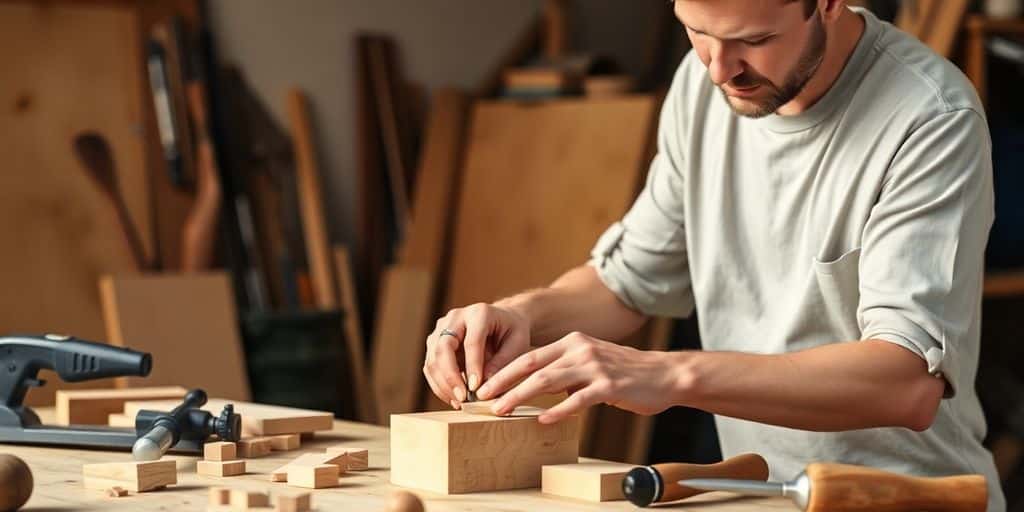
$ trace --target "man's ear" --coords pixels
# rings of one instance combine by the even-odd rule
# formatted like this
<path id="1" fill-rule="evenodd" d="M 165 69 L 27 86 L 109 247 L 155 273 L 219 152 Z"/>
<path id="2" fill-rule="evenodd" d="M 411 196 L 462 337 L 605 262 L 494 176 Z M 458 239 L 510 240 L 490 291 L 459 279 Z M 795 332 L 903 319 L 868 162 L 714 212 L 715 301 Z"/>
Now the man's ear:
<path id="1" fill-rule="evenodd" d="M 826 24 L 836 22 L 847 7 L 847 0 L 818 0 L 818 11 L 822 17 L 822 21 Z"/>

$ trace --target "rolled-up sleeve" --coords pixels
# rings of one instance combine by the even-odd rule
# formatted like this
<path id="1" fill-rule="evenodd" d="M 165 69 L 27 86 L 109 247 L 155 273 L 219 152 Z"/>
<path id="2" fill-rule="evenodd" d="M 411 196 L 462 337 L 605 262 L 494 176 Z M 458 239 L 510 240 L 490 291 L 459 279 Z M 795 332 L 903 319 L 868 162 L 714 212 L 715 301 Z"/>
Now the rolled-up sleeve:
<path id="1" fill-rule="evenodd" d="M 680 151 L 677 104 L 680 100 L 678 78 L 663 103 L 658 130 L 657 153 L 650 166 L 645 185 L 634 203 L 622 220 L 610 226 L 599 239 L 591 254 L 590 264 L 596 268 L 602 282 L 630 308 L 648 315 L 672 317 L 687 317 L 693 311 L 694 303 L 686 251 L 683 200 L 683 176 L 680 170 L 683 156 Z"/>
<path id="2" fill-rule="evenodd" d="M 952 396 L 958 386 L 972 386 L 967 373 L 962 374 L 960 354 L 968 344 L 977 343 L 983 276 L 984 252 L 994 215 L 990 142 L 984 118 L 975 111 L 966 109 L 941 114 L 918 127 L 908 138 L 895 157 L 863 233 L 860 267 L 860 295 L 858 318 L 863 338 L 889 341 L 915 352 L 925 360 L 930 374 L 944 377 L 948 383 L 946 397 Z"/>

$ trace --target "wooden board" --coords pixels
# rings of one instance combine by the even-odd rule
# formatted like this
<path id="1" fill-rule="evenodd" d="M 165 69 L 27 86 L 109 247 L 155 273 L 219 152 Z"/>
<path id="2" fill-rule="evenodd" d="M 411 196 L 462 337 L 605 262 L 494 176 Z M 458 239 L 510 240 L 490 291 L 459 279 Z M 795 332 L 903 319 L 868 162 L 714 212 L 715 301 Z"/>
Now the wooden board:
<path id="1" fill-rule="evenodd" d="M 343 325 L 352 385 L 354 398 L 357 402 L 357 412 L 359 421 L 376 421 L 376 407 L 368 372 L 364 336 L 361 321 L 361 315 L 356 292 L 354 275 L 349 250 L 344 246 L 335 246 L 333 250 L 335 275 L 337 279 L 340 303 L 343 313 Z"/>
<path id="2" fill-rule="evenodd" d="M 174 399 L 182 400 L 187 391 L 184 387 L 177 386 L 147 387 L 129 389 L 67 390 L 56 391 L 56 424 L 61 425 L 79 424 L 96 425 L 108 425 L 110 414 L 122 413 L 125 402 L 135 400 L 151 400 Z"/>
<path id="3" fill-rule="evenodd" d="M 228 276 L 222 272 L 204 274 L 139 276 L 135 277 L 105 277 L 100 284 L 109 341 L 113 344 L 151 353 L 153 357 L 152 373 L 146 378 L 117 378 L 125 386 L 183 384 L 204 389 L 210 395 L 245 401 L 251 396 L 237 320 L 237 314 Z"/>
<path id="4" fill-rule="evenodd" d="M 82 131 L 94 131 L 105 137 L 110 144 L 119 184 L 133 222 L 138 226 L 147 254 L 153 251 L 144 142 L 141 134 L 143 101 L 142 54 L 134 9 L 98 4 L 7 2 L 0 4 L 0 59 L 8 71 L 0 82 L 0 154 L 4 155 L 0 184 L 0 231 L 11 248 L 0 255 L 5 292 L 0 297 L 0 332 L 44 333 L 59 332 L 102 342 L 104 333 L 96 280 L 104 273 L 135 272 L 135 266 L 111 203 L 85 173 L 72 151 L 72 139 Z M 46 370 L 39 375 L 51 384 L 28 393 L 29 404 L 53 403 L 54 389 L 105 386 L 102 382 L 67 384 Z"/>
<path id="5" fill-rule="evenodd" d="M 317 164 L 309 105 L 305 95 L 299 89 L 291 89 L 288 93 L 287 102 L 294 147 L 299 201 L 308 262 L 317 306 L 323 309 L 329 309 L 337 306 L 337 298 L 331 260 L 331 254 L 323 203 L 321 180 Z"/>
<path id="6" fill-rule="evenodd" d="M 216 414 L 228 403 L 234 404 L 234 411 L 242 417 L 243 436 L 268 436 L 329 430 L 333 419 L 333 414 L 328 412 L 252 403 L 215 398 L 211 398 L 202 408 Z M 178 404 L 172 401 L 134 401 L 125 403 L 124 413 L 133 418 L 140 409 L 169 410 Z"/>
<path id="7" fill-rule="evenodd" d="M 618 462 L 598 461 L 590 461 L 567 464 L 542 466 L 542 492 L 546 494 L 595 502 L 611 501 L 624 499 L 622 488 L 622 480 L 626 473 L 635 466 Z"/>
<path id="8" fill-rule="evenodd" d="M 571 418 L 553 425 L 540 424 L 534 417 L 495 417 L 467 414 L 460 411 L 444 411 L 394 415 L 391 419 L 391 480 L 393 484 L 445 494 L 452 494 L 538 487 L 541 483 L 541 466 L 546 465 L 576 462 L 578 457 L 579 431 L 578 418 Z"/>

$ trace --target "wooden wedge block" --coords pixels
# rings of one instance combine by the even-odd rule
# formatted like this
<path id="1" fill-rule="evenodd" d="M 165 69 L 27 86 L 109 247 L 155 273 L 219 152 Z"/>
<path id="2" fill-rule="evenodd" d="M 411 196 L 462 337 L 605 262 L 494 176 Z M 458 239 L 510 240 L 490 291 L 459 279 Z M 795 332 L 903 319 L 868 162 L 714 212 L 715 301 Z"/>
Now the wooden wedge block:
<path id="1" fill-rule="evenodd" d="M 345 457 L 343 466 L 346 470 L 353 471 L 360 471 L 368 469 L 368 451 L 366 448 L 337 445 L 326 448 L 326 454 L 343 454 Z"/>
<path id="2" fill-rule="evenodd" d="M 308 466 L 329 465 L 335 465 L 339 467 L 339 473 L 343 473 L 346 469 L 347 461 L 345 453 L 308 453 L 302 455 L 282 466 L 270 472 L 270 480 L 273 482 L 286 482 L 289 468 L 294 465 Z"/>
<path id="3" fill-rule="evenodd" d="M 224 461 L 212 460 L 202 460 L 197 462 L 197 473 L 201 475 L 220 477 L 226 477 L 242 475 L 246 472 L 246 464 L 244 460 L 228 460 Z"/>
<path id="4" fill-rule="evenodd" d="M 541 483 L 541 467 L 545 465 L 573 463 L 578 461 L 580 424 L 578 416 L 550 425 L 541 424 L 533 417 L 497 417 L 467 414 L 460 411 L 435 412 L 391 415 L 391 482 L 396 485 L 450 494 L 539 487 Z"/>
<path id="5" fill-rule="evenodd" d="M 83 485 L 89 489 L 104 490 L 117 485 L 132 492 L 143 492 L 171 485 L 177 484 L 175 460 L 160 460 L 143 462 L 122 462 L 87 464 L 83 466 Z"/>
<path id="6" fill-rule="evenodd" d="M 237 450 L 235 442 L 209 442 L 203 445 L 204 460 L 209 461 L 232 461 L 237 459 Z"/>
<path id="7" fill-rule="evenodd" d="M 291 465 L 288 469 L 288 476 L 287 485 L 316 489 L 338 486 L 339 470 L 339 466 L 331 464 L 323 464 L 321 465 Z"/>
<path id="8" fill-rule="evenodd" d="M 178 386 L 168 386 L 166 387 L 147 387 L 127 389 L 63 390 L 57 390 L 56 395 L 55 420 L 57 424 L 65 426 L 73 424 L 102 425 L 108 424 L 110 414 L 121 413 L 126 402 L 144 400 L 176 400 L 180 402 L 188 390 Z M 131 424 L 126 426 L 134 426 L 134 415 L 131 415 Z"/>
<path id="9" fill-rule="evenodd" d="M 220 487 L 211 487 L 209 490 L 209 497 L 208 504 L 212 506 L 225 505 L 229 505 L 230 501 L 231 489 Z"/>
<path id="10" fill-rule="evenodd" d="M 268 455 L 271 451 L 271 443 L 269 439 L 265 438 L 254 438 L 250 439 L 244 439 L 240 440 L 236 443 L 238 456 L 244 458 L 256 458 Z"/>
<path id="11" fill-rule="evenodd" d="M 114 486 L 107 489 L 106 492 L 108 497 L 123 497 L 127 495 L 127 490 L 122 487 L 118 486 Z"/>
<path id="12" fill-rule="evenodd" d="M 121 413 L 111 413 L 108 415 L 107 426 L 121 428 L 134 428 L 135 424 L 134 418 Z"/>
<path id="13" fill-rule="evenodd" d="M 294 495 L 276 495 L 275 502 L 275 506 L 276 512 L 308 512 L 311 508 L 311 496 L 308 492 Z"/>
<path id="14" fill-rule="evenodd" d="M 271 449 L 275 451 L 288 451 L 298 449 L 300 446 L 300 434 L 296 433 L 294 434 L 288 434 L 272 436 L 268 437 L 271 445 Z"/>
<path id="15" fill-rule="evenodd" d="M 603 461 L 588 461 L 570 464 L 548 465 L 542 466 L 542 492 L 546 494 L 594 502 L 612 501 L 624 499 L 621 487 L 623 478 L 627 472 L 636 466 L 622 463 Z"/>
<path id="16" fill-rule="evenodd" d="M 268 507 L 270 503 L 268 494 L 262 492 L 250 491 L 238 489 L 232 489 L 230 492 L 230 504 L 233 509 L 239 509 L 244 510 L 249 508 L 262 507 Z"/>
<path id="17" fill-rule="evenodd" d="M 496 416 L 491 408 L 496 401 L 496 398 L 491 400 L 470 402 L 465 402 L 460 405 L 462 411 L 469 414 L 474 414 Z M 542 414 L 546 409 L 539 407 L 527 405 L 517 406 L 512 412 L 506 414 L 506 416 L 513 417 L 538 416 Z"/>

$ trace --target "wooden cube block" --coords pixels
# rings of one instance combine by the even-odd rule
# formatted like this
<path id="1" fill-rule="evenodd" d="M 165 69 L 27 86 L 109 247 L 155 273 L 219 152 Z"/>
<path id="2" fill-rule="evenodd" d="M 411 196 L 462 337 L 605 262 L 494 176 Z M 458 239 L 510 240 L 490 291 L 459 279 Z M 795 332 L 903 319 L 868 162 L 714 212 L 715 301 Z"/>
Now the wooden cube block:
<path id="1" fill-rule="evenodd" d="M 249 508 L 262 507 L 268 507 L 270 502 L 268 494 L 261 492 L 250 491 L 237 489 L 230 490 L 230 504 L 233 509 L 240 509 L 244 510 Z"/>
<path id="2" fill-rule="evenodd" d="M 311 508 L 311 496 L 308 492 L 294 495 L 276 495 L 275 508 L 277 512 L 308 512 Z"/>
<path id="3" fill-rule="evenodd" d="M 236 443 L 238 456 L 245 458 L 256 458 L 265 456 L 269 454 L 271 450 L 271 444 L 268 438 L 252 438 L 250 439 L 242 439 Z"/>
<path id="4" fill-rule="evenodd" d="M 209 461 L 232 461 L 238 458 L 237 453 L 236 444 L 232 442 L 209 442 L 203 445 L 204 460 Z"/>
<path id="5" fill-rule="evenodd" d="M 283 435 L 271 436 L 268 438 L 271 444 L 271 449 L 275 451 L 286 451 L 298 449 L 300 446 L 300 434 L 287 434 Z"/>
<path id="6" fill-rule="evenodd" d="M 316 489 L 338 486 L 339 472 L 339 466 L 331 464 L 325 464 L 323 465 L 310 466 L 304 465 L 289 465 L 287 485 Z"/>
<path id="7" fill-rule="evenodd" d="M 545 465 L 542 469 L 542 493 L 594 502 L 612 501 L 624 499 L 621 487 L 623 476 L 635 466 L 623 463 L 593 460 L 580 462 L 572 464 L 552 465 Z"/>
<path id="8" fill-rule="evenodd" d="M 230 489 L 221 487 L 211 487 L 209 490 L 209 499 L 208 504 L 212 506 L 223 505 L 230 505 Z"/>
<path id="9" fill-rule="evenodd" d="M 203 460 L 197 462 L 197 473 L 201 475 L 221 477 L 237 476 L 245 473 L 246 469 L 245 461 L 241 460 L 219 461 Z"/>
<path id="10" fill-rule="evenodd" d="M 159 488 L 177 483 L 175 460 L 160 460 L 143 462 L 122 462 L 87 464 L 83 466 L 83 485 L 89 489 L 104 490 L 117 485 L 132 492 L 143 492 Z"/>
<path id="11" fill-rule="evenodd" d="M 326 448 L 326 454 L 344 454 L 345 460 L 343 466 L 346 470 L 355 471 L 359 471 L 368 469 L 368 451 L 366 448 L 339 445 Z"/>
<path id="12" fill-rule="evenodd" d="M 541 483 L 541 466 L 577 462 L 580 426 L 578 417 L 572 417 L 553 425 L 545 425 L 538 422 L 536 417 L 499 417 L 468 414 L 457 410 L 421 413 L 391 415 L 391 484 L 447 494 L 451 494 L 538 487 Z"/>

